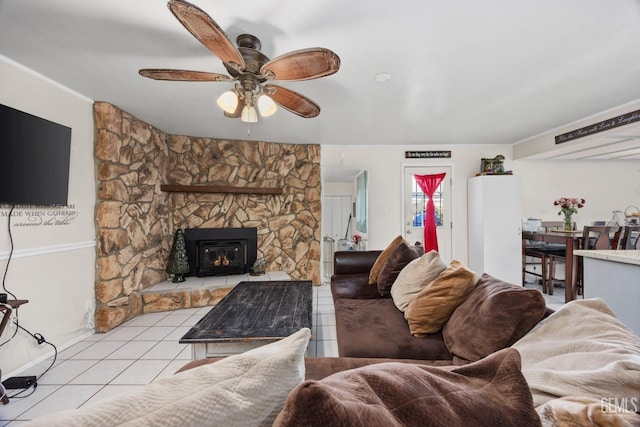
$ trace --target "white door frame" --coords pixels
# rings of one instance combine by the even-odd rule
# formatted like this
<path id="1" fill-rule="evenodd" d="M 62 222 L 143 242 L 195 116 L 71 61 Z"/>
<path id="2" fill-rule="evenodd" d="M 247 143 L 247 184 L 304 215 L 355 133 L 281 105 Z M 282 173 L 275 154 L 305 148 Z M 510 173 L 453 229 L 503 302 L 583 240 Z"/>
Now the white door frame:
<path id="1" fill-rule="evenodd" d="M 454 179 L 455 173 L 454 164 L 449 162 L 446 163 L 433 161 L 435 162 L 413 163 L 401 163 L 400 171 L 401 191 L 400 198 L 401 209 L 401 230 L 403 230 L 402 234 L 404 235 L 405 225 L 405 216 L 406 216 L 404 199 L 405 195 L 405 169 L 409 167 L 414 168 L 426 167 L 431 168 L 435 168 L 440 167 L 445 168 L 450 168 L 451 172 L 450 181 L 451 195 L 450 193 L 451 201 L 451 211 L 450 215 L 451 221 L 451 260 L 454 260 L 455 248 L 455 241 L 454 234 L 455 226 L 453 221 L 455 209 L 455 194 Z"/>

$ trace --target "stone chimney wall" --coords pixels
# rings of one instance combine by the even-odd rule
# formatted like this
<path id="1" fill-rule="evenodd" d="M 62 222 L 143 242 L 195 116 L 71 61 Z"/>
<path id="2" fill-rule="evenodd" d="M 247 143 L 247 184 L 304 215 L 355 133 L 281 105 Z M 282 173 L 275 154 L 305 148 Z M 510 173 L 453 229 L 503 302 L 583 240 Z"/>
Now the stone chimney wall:
<path id="1" fill-rule="evenodd" d="M 143 304 L 140 291 L 166 279 L 165 270 L 174 233 L 177 228 L 257 227 L 258 231 L 258 257 L 267 258 L 267 271 L 284 270 L 294 279 L 312 280 L 315 285 L 320 283 L 321 194 L 320 146 L 241 141 L 168 135 L 108 103 L 95 102 L 94 109 L 96 131 L 95 150 L 97 192 L 96 211 L 97 254 L 96 271 L 96 330 L 104 332 L 142 313 Z M 159 188 L 163 184 L 198 185 L 216 185 L 238 187 L 278 187 L 283 189 L 283 195 L 215 193 L 166 193 Z"/>

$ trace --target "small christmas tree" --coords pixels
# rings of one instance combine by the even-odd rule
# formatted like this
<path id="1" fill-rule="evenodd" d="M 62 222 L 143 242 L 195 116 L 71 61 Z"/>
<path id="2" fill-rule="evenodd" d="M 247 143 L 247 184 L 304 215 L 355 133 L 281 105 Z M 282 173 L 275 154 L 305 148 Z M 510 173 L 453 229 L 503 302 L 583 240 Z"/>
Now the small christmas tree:
<path id="1" fill-rule="evenodd" d="M 167 268 L 166 267 L 166 272 L 173 275 L 172 283 L 185 282 L 184 275 L 190 271 L 184 237 L 184 233 L 182 229 L 178 229 L 175 234 Z"/>

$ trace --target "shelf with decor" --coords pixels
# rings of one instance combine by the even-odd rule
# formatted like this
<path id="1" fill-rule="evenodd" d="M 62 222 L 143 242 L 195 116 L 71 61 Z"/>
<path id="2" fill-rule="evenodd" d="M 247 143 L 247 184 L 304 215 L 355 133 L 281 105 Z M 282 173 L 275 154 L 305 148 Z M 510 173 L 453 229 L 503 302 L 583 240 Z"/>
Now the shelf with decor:
<path id="1" fill-rule="evenodd" d="M 215 185 L 178 185 L 166 184 L 161 186 L 161 190 L 165 192 L 199 193 L 221 193 L 244 194 L 255 194 L 278 195 L 283 195 L 283 189 L 279 187 L 244 187 Z"/>

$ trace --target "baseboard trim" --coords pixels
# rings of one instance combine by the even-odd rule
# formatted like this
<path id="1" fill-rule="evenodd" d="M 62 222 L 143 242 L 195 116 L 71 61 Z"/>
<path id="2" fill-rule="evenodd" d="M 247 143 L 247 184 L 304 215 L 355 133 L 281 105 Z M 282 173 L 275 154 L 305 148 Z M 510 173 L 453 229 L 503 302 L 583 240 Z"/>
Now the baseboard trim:
<path id="1" fill-rule="evenodd" d="M 12 257 L 14 259 L 58 253 L 83 249 L 88 248 L 92 248 L 96 246 L 96 240 L 90 240 L 92 241 L 77 242 L 66 244 L 54 245 L 23 249 L 14 250 Z M 9 251 L 0 252 L 0 261 L 9 259 Z"/>
<path id="2" fill-rule="evenodd" d="M 32 367 L 36 366 L 42 362 L 53 357 L 55 353 L 54 354 L 54 350 L 49 350 L 34 360 L 7 373 L 3 373 L 3 379 L 8 378 L 19 375 L 26 371 Z M 96 332 L 92 330 L 93 331 L 88 331 L 77 337 L 59 346 L 56 346 L 57 354 L 68 348 L 84 340 L 89 337 Z M 38 373 L 39 375 L 42 373 Z M 50 348 L 49 346 L 46 347 Z"/>

